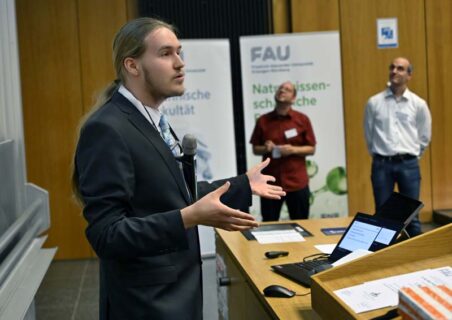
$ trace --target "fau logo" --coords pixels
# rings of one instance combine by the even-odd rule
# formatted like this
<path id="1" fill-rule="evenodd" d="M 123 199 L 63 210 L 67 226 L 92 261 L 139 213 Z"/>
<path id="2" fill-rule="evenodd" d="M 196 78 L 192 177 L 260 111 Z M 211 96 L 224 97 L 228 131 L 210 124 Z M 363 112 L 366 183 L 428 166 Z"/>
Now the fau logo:
<path id="1" fill-rule="evenodd" d="M 284 48 L 280 46 L 272 47 L 269 46 L 265 47 L 260 46 L 251 48 L 251 62 L 253 62 L 259 59 L 263 61 L 271 60 L 275 61 L 279 60 L 282 61 L 287 60 L 290 56 L 290 48 L 287 44 Z"/>

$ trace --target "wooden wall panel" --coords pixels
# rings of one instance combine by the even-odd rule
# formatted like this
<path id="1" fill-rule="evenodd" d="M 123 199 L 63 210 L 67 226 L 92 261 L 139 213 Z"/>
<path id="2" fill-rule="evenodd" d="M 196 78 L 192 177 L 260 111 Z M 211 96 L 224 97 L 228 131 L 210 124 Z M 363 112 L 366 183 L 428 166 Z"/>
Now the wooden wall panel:
<path id="1" fill-rule="evenodd" d="M 73 135 L 82 111 L 79 45 L 78 38 L 76 1 L 44 0 L 40 1 L 28 0 L 17 0 L 17 12 L 24 124 L 28 180 L 49 191 L 51 219 L 51 226 L 46 246 L 58 246 L 56 258 L 75 258 L 89 256 L 90 250 L 84 235 L 84 222 L 77 207 L 73 201 L 70 183 L 70 177 L 73 148 Z"/>
<path id="2" fill-rule="evenodd" d="M 112 46 L 114 36 L 119 29 L 127 20 L 127 0 L 78 0 L 78 23 L 79 33 L 81 88 L 82 100 L 82 115 L 88 112 L 95 101 L 98 94 L 112 81 L 116 78 L 112 58 Z M 78 132 L 74 130 L 74 141 L 76 141 Z M 82 207 L 77 208 L 81 214 Z M 91 256 L 95 255 L 91 249 Z M 86 226 L 85 220 L 82 225 Z"/>
<path id="3" fill-rule="evenodd" d="M 273 9 L 272 7 L 273 15 L 273 34 L 288 33 L 291 31 L 290 21 L 290 15 L 289 4 L 287 0 L 272 0 Z"/>
<path id="4" fill-rule="evenodd" d="M 112 59 L 112 45 L 114 36 L 119 29 L 127 20 L 127 4 L 125 0 L 78 0 L 79 18 L 79 32 L 81 63 L 82 88 L 84 112 L 87 112 L 93 104 L 97 95 L 104 87 L 112 82 L 116 77 L 114 70 Z"/>
<path id="5" fill-rule="evenodd" d="M 431 152 L 432 174 L 432 187 L 433 209 L 448 209 L 452 208 L 452 107 L 452 91 L 448 86 L 452 81 L 452 2 L 448 0 L 426 0 L 427 55 L 428 59 L 428 79 L 429 101 L 433 119 Z"/>
<path id="6" fill-rule="evenodd" d="M 339 0 L 291 0 L 292 22 L 292 32 L 307 32 L 322 31 L 339 30 Z"/>
<path id="7" fill-rule="evenodd" d="M 138 13 L 138 0 L 125 0 L 127 9 L 127 19 L 129 20 L 133 19 L 138 18 L 139 14 Z"/>
<path id="8" fill-rule="evenodd" d="M 133 0 L 75 0 L 69 1 L 47 0 L 40 1 L 18 0 L 17 5 L 25 134 L 25 141 L 27 160 L 28 180 L 48 190 L 50 195 L 51 217 L 51 226 L 46 246 L 59 246 L 56 259 L 68 259 L 92 257 L 94 255 L 85 237 L 86 222 L 81 214 L 81 208 L 73 201 L 70 184 L 71 166 L 75 146 L 77 127 L 82 116 L 92 106 L 94 94 L 115 78 L 112 63 L 112 42 L 114 34 L 127 20 L 128 12 L 133 12 Z"/>
<path id="9" fill-rule="evenodd" d="M 340 13 L 343 85 L 344 95 L 347 163 L 349 194 L 349 210 L 351 214 L 359 211 L 374 212 L 372 189 L 370 179 L 370 169 L 371 159 L 367 151 L 364 138 L 363 125 L 364 106 L 370 96 L 383 90 L 388 79 L 388 65 L 395 56 L 407 56 L 413 64 L 415 69 L 409 88 L 427 100 L 426 46 L 424 0 L 340 0 Z M 399 40 L 399 47 L 392 49 L 377 49 L 376 30 L 376 19 L 394 17 L 398 18 Z M 430 153 L 428 149 L 421 160 L 422 181 L 421 190 L 421 199 L 425 205 L 421 219 L 426 220 L 430 218 L 432 208 L 431 195 Z"/>

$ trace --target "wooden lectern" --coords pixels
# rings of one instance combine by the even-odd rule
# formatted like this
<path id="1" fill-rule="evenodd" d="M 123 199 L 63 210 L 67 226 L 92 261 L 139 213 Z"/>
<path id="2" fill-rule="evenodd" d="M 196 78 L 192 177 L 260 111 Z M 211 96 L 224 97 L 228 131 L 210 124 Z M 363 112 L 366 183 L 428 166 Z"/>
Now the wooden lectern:
<path id="1" fill-rule="evenodd" d="M 384 314 L 394 307 L 390 307 L 359 314 L 355 313 L 334 294 L 335 290 L 360 284 L 365 282 L 387 277 L 418 271 L 430 268 L 435 268 L 452 265 L 452 223 L 419 236 L 394 245 L 359 259 L 323 272 L 313 277 L 312 289 L 312 308 L 324 319 L 370 319 Z"/>

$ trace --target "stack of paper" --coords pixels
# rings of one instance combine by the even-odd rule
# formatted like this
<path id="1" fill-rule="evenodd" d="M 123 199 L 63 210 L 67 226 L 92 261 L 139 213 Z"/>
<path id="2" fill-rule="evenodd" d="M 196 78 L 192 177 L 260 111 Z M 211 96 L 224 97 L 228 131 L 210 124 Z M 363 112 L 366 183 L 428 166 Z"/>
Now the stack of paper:
<path id="1" fill-rule="evenodd" d="M 452 319 L 452 286 L 444 285 L 439 285 L 435 286 L 418 286 L 401 288 L 399 292 L 399 303 L 398 310 L 403 319 L 410 320 L 445 320 Z"/>
<path id="2" fill-rule="evenodd" d="M 452 268 L 448 266 L 435 269 L 429 269 L 376 280 L 367 282 L 356 286 L 340 289 L 333 292 L 356 313 L 360 313 L 390 306 L 397 306 L 399 303 L 398 291 L 403 287 L 414 286 L 432 286 L 443 285 L 449 288 L 452 286 Z"/>

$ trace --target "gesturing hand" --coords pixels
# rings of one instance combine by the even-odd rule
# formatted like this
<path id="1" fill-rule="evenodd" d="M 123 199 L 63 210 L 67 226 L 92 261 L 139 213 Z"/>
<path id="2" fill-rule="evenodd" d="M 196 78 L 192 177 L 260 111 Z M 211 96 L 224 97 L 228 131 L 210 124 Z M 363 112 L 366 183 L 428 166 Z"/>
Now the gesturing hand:
<path id="1" fill-rule="evenodd" d="M 275 177 L 268 175 L 264 175 L 260 172 L 270 163 L 270 158 L 267 158 L 266 160 L 257 165 L 252 168 L 246 173 L 248 177 L 250 184 L 251 189 L 253 194 L 263 197 L 271 199 L 279 199 L 287 193 L 279 186 L 268 184 L 268 182 L 275 182 Z"/>
<path id="2" fill-rule="evenodd" d="M 225 184 L 214 191 L 211 192 L 193 204 L 181 210 L 182 217 L 185 227 L 188 228 L 197 225 L 204 225 L 224 229 L 230 231 L 246 230 L 258 226 L 258 224 L 252 215 L 241 211 L 233 209 L 221 203 L 220 198 L 230 187 L 230 183 L 226 182 Z"/>
<path id="3" fill-rule="evenodd" d="M 269 182 L 274 182 L 275 178 L 272 176 L 262 174 L 261 172 L 270 162 L 270 158 L 267 158 L 266 160 L 251 168 L 246 174 L 250 183 L 251 190 L 254 194 L 265 198 L 272 199 L 281 199 L 281 197 L 286 195 L 286 193 L 280 186 L 276 186 L 268 183 Z"/>

